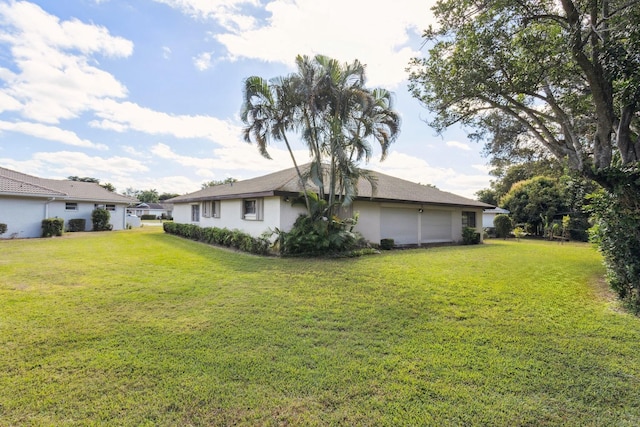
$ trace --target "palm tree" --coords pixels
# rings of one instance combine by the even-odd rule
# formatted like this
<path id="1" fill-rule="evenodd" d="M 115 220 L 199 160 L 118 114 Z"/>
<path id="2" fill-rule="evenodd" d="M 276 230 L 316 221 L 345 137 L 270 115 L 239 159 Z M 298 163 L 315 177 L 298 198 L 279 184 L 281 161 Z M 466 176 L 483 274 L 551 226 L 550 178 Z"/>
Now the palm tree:
<path id="1" fill-rule="evenodd" d="M 243 95 L 244 100 L 241 111 L 241 120 L 247 125 L 243 130 L 244 141 L 249 142 L 255 141 L 261 154 L 266 158 L 271 159 L 267 149 L 268 144 L 272 139 L 277 141 L 282 140 L 286 145 L 302 187 L 308 214 L 312 213 L 307 195 L 306 181 L 297 163 L 287 136 L 287 132 L 293 130 L 296 124 L 294 113 L 296 105 L 295 99 L 291 84 L 291 79 L 286 77 L 273 79 L 269 82 L 257 76 L 252 76 L 245 80 Z"/>
<path id="2" fill-rule="evenodd" d="M 371 138 L 379 142 L 382 152 L 382 160 L 386 157 L 389 145 L 396 139 L 400 128 L 400 119 L 398 113 L 394 111 L 391 92 L 381 89 L 368 90 L 365 86 L 365 66 L 356 60 L 351 63 L 341 64 L 336 60 L 320 55 L 315 57 L 315 61 L 320 71 L 316 86 L 316 98 L 314 108 L 323 112 L 321 116 L 325 124 L 320 154 L 329 159 L 329 212 L 332 213 L 336 194 L 343 204 L 348 206 L 357 194 L 357 180 L 362 177 L 367 179 L 371 177 L 356 165 L 361 161 L 369 161 L 372 153 Z M 316 163 L 320 164 L 323 158 L 319 158 Z"/>
<path id="3" fill-rule="evenodd" d="M 245 81 L 244 100 L 241 117 L 246 126 L 244 130 L 244 139 L 248 142 L 255 141 L 262 155 L 268 158 L 267 146 L 270 140 L 282 141 L 286 144 L 303 187 L 308 214 L 311 210 L 305 183 L 307 177 L 317 185 L 320 199 L 328 199 L 326 216 L 331 216 L 334 210 L 336 198 L 346 207 L 357 195 L 357 183 L 360 178 L 368 179 L 375 186 L 370 176 L 357 165 L 362 161 L 369 162 L 373 151 L 370 140 L 378 141 L 382 152 L 382 160 L 386 157 L 390 145 L 398 136 L 400 125 L 399 114 L 394 111 L 391 93 L 383 89 L 366 89 L 365 84 L 365 66 L 358 61 L 342 64 L 334 59 L 321 55 L 313 57 L 303 56 L 296 57 L 297 72 L 268 82 L 259 77 L 250 77 Z M 301 174 L 286 134 L 295 131 L 299 132 L 308 149 L 312 160 L 306 177 Z"/>

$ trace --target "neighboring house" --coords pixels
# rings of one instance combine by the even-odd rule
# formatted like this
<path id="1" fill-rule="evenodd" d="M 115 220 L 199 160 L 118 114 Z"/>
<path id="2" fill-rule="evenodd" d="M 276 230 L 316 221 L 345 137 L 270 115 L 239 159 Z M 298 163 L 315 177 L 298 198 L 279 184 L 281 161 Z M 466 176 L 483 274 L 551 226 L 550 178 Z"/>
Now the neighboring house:
<path id="1" fill-rule="evenodd" d="M 433 188 L 380 173 L 371 171 L 377 182 L 376 190 L 372 193 L 372 185 L 362 178 L 358 185 L 358 196 L 349 209 L 348 215 L 358 212 L 359 218 L 355 230 L 360 232 L 368 241 L 376 243 L 385 238 L 393 238 L 396 245 L 417 245 L 435 243 L 459 242 L 462 238 L 462 230 L 464 226 L 472 227 L 482 234 L 482 210 L 493 206 Z M 202 227 L 213 227 L 239 229 L 257 237 L 268 229 L 290 230 L 297 217 L 305 211 L 304 206 L 292 206 L 290 201 L 303 190 L 294 168 L 291 168 L 257 178 L 209 187 L 193 193 L 169 199 L 174 206 L 173 215 L 175 222 L 196 224 Z"/>
<path id="2" fill-rule="evenodd" d="M 42 233 L 41 223 L 43 219 L 56 217 L 65 219 L 65 230 L 69 219 L 86 219 L 86 230 L 92 229 L 91 214 L 96 207 L 106 208 L 110 213 L 110 222 L 115 230 L 126 228 L 126 207 L 136 200 L 107 190 L 95 183 L 40 178 L 0 167 L 0 223 L 7 224 L 7 231 L 0 238 L 13 238 L 40 237 Z"/>
<path id="3" fill-rule="evenodd" d="M 505 214 L 509 215 L 510 211 L 499 207 L 495 207 L 490 209 L 485 209 L 483 212 L 483 226 L 489 228 L 494 228 L 494 221 L 495 217 L 499 214 Z"/>
<path id="4" fill-rule="evenodd" d="M 173 207 L 172 204 L 162 203 L 149 203 L 143 202 L 134 206 L 130 206 L 127 210 L 128 213 L 141 217 L 143 215 L 153 215 L 157 218 L 172 218 L 172 211 Z"/>

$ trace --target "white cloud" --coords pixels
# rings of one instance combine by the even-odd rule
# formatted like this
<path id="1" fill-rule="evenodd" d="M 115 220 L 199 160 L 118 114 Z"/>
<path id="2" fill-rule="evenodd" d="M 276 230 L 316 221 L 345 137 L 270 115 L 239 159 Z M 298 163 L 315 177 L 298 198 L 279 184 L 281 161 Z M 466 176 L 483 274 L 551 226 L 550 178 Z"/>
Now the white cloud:
<path id="1" fill-rule="evenodd" d="M 179 10 L 184 14 L 197 19 L 213 19 L 226 29 L 234 31 L 244 31 L 252 28 L 255 24 L 255 20 L 253 17 L 241 14 L 240 11 L 243 6 L 252 6 L 256 7 L 260 5 L 260 0 L 219 0 L 215 1 L 207 0 L 154 0 L 160 3 L 165 4 L 171 7 Z"/>
<path id="2" fill-rule="evenodd" d="M 203 52 L 193 58 L 193 62 L 195 67 L 200 71 L 204 71 L 212 67 L 212 56 L 213 52 Z"/>
<path id="3" fill-rule="evenodd" d="M 413 0 L 398 0 L 394 2 L 372 2 L 368 0 L 274 0 L 266 3 L 265 10 L 272 15 L 267 21 L 251 30 L 233 31 L 217 35 L 216 39 L 228 49 L 230 58 L 248 58 L 292 64 L 297 54 L 323 54 L 344 61 L 352 61 L 357 58 L 367 66 L 367 75 L 371 86 L 395 86 L 406 79 L 406 68 L 411 57 L 419 55 L 419 42 L 409 43 L 412 37 L 416 39 L 422 29 L 434 22 L 429 8 L 436 2 L 431 0 L 420 2 Z"/>
<path id="4" fill-rule="evenodd" d="M 8 106 L 11 110 L 18 111 L 26 118 L 46 123 L 57 123 L 61 120 L 77 117 L 83 112 L 91 109 L 96 100 L 109 97 L 120 98 L 126 96 L 127 89 L 110 74 L 92 65 L 94 54 L 112 58 L 131 56 L 134 45 L 128 40 L 110 35 L 106 28 L 95 25 L 85 24 L 75 19 L 64 21 L 46 12 L 36 5 L 28 2 L 0 3 L 0 42 L 9 46 L 16 67 L 19 71 L 13 73 L 1 72 L 0 76 L 5 82 L 5 87 L 0 92 L 0 102 L 5 109 L 8 100 L 13 100 Z"/>
<path id="5" fill-rule="evenodd" d="M 94 176 L 99 179 L 102 176 L 120 176 L 125 177 L 137 173 L 148 172 L 148 167 L 138 160 L 118 156 L 108 157 L 90 156 L 82 152 L 62 151 L 57 152 L 39 152 L 33 154 L 32 159 L 48 169 L 57 172 L 63 177 L 72 175 L 85 176 Z"/>
<path id="6" fill-rule="evenodd" d="M 110 157 L 89 156 L 83 152 L 61 151 L 57 152 L 35 152 L 30 159 L 21 161 L 5 158 L 0 158 L 0 165 L 21 172 L 45 178 L 64 179 L 70 176 L 88 176 L 100 179 L 104 183 L 109 182 L 115 185 L 118 191 L 123 191 L 127 187 L 132 186 L 132 176 L 148 172 L 148 167 L 139 161 L 129 158 L 116 156 Z"/>
<path id="7" fill-rule="evenodd" d="M 82 139 L 74 132 L 56 127 L 38 123 L 26 122 L 14 122 L 0 121 L 0 131 L 8 131 L 20 133 L 42 139 L 45 139 L 58 142 L 69 145 L 81 147 L 90 148 L 101 150 L 108 150 L 108 146 L 92 142 L 86 139 Z"/>
<path id="8" fill-rule="evenodd" d="M 172 52 L 171 48 L 167 46 L 163 46 L 162 48 L 162 52 L 163 58 L 168 60 L 169 58 L 170 60 Z"/>
<path id="9" fill-rule="evenodd" d="M 445 146 L 460 149 L 466 151 L 471 151 L 471 147 L 467 144 L 457 141 L 447 141 Z"/>
<path id="10" fill-rule="evenodd" d="M 234 145 L 240 142 L 241 129 L 228 121 L 209 116 L 199 115 L 177 115 L 156 111 L 131 102 L 119 102 L 112 100 L 104 100 L 97 105 L 95 114 L 104 120 L 89 123 L 95 127 L 122 131 L 133 130 L 142 132 L 152 135 L 169 135 L 178 138 L 201 138 L 210 140 L 222 145 Z"/>

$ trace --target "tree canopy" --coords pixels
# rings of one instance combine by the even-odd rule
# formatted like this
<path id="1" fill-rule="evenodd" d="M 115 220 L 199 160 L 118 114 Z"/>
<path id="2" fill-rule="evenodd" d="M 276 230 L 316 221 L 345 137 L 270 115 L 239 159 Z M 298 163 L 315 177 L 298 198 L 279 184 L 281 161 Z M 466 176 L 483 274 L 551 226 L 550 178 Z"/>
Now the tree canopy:
<path id="1" fill-rule="evenodd" d="M 430 48 L 427 58 L 415 58 L 410 65 L 411 92 L 437 115 L 431 124 L 440 130 L 458 122 L 473 127 L 479 135 L 492 140 L 497 151 L 500 144 L 516 149 L 520 154 L 547 152 L 560 159 L 567 159 L 568 165 L 595 179 L 606 187 L 614 187 L 616 178 L 607 173 L 612 166 L 635 164 L 640 158 L 639 126 L 640 76 L 640 9 L 638 1 L 620 0 L 521 0 L 482 2 L 471 0 L 440 0 L 433 9 L 439 24 L 424 31 L 424 36 Z"/>
<path id="2" fill-rule="evenodd" d="M 236 178 L 230 177 L 228 177 L 223 180 L 213 180 L 205 182 L 201 184 L 201 188 L 204 189 L 210 187 L 227 184 L 234 183 L 238 181 Z"/>

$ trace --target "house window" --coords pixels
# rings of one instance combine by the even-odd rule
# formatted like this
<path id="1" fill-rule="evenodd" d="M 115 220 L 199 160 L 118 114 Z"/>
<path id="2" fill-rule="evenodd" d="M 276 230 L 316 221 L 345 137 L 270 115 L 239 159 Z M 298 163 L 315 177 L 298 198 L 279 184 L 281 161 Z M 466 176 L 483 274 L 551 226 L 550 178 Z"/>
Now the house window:
<path id="1" fill-rule="evenodd" d="M 211 213 L 212 211 L 212 217 L 216 218 L 220 218 L 220 201 L 218 200 L 216 200 L 211 202 L 212 204 L 212 208 Z"/>
<path id="2" fill-rule="evenodd" d="M 208 218 L 212 216 L 212 202 L 210 201 L 204 201 L 202 204 L 202 216 L 206 218 Z"/>
<path id="3" fill-rule="evenodd" d="M 116 208 L 115 204 L 94 204 L 94 208 L 97 209 L 104 209 L 108 211 L 115 211 L 116 209 Z"/>
<path id="4" fill-rule="evenodd" d="M 200 220 L 200 205 L 198 204 L 194 204 L 196 205 L 191 205 L 191 221 L 194 222 L 199 222 Z"/>
<path id="5" fill-rule="evenodd" d="M 77 211 L 78 209 L 78 204 L 76 203 L 68 203 L 68 201 L 65 205 L 65 210 L 70 211 Z"/>
<path id="6" fill-rule="evenodd" d="M 462 227 L 468 227 L 475 228 L 476 226 L 476 213 L 474 212 L 467 212 L 463 211 L 462 214 Z"/>
<path id="7" fill-rule="evenodd" d="M 263 199 L 243 199 L 243 212 L 242 218 L 246 220 L 262 220 L 262 205 Z"/>
<path id="8" fill-rule="evenodd" d="M 211 217 L 218 218 L 220 217 L 220 200 L 215 200 L 213 201 L 206 201 L 202 203 L 202 216 L 207 218 Z"/>

